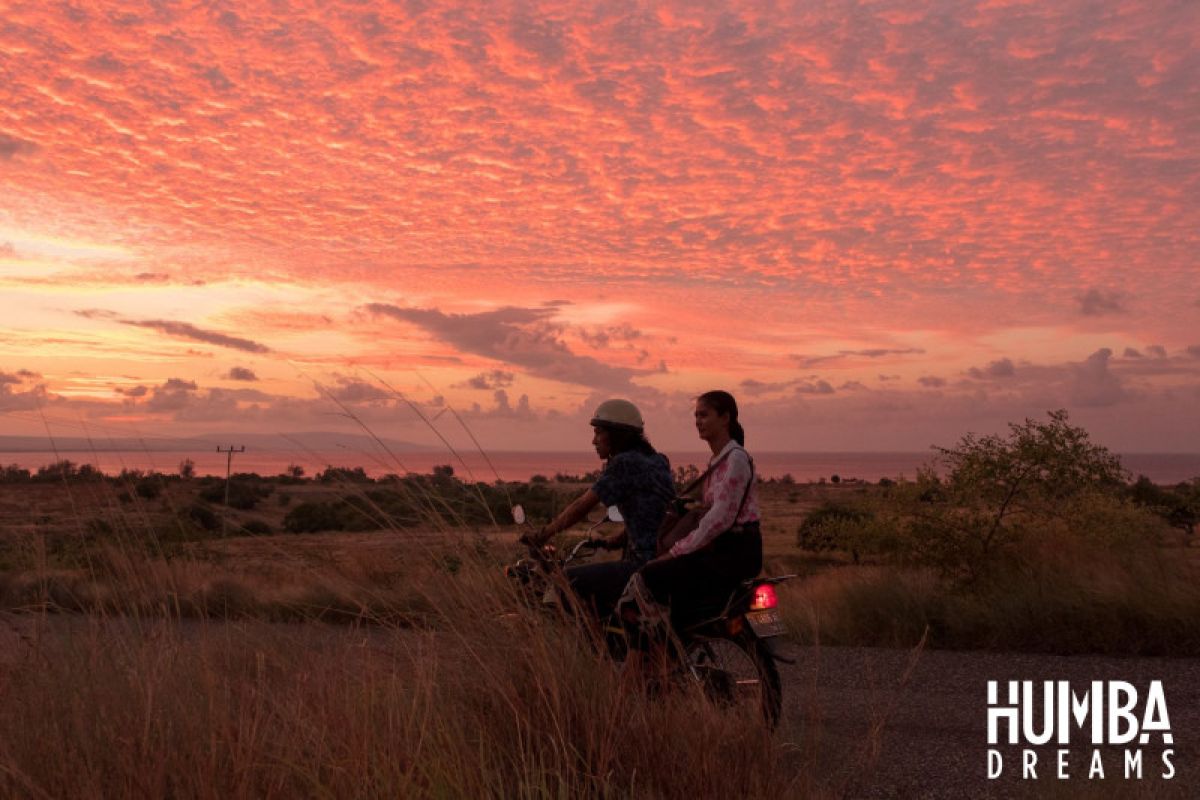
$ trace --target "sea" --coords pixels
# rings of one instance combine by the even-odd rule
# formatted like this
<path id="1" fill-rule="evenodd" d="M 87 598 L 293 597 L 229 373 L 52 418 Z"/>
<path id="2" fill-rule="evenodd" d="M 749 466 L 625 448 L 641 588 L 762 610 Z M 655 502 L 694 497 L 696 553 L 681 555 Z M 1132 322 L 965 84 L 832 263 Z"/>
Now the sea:
<path id="1" fill-rule="evenodd" d="M 309 477 L 330 466 L 348 468 L 361 467 L 374 478 L 387 474 L 430 473 L 435 466 L 450 465 L 459 478 L 477 481 L 526 481 L 539 474 L 553 480 L 556 474 L 579 476 L 599 469 L 602 465 L 591 451 L 565 452 L 532 452 L 500 451 L 451 453 L 447 451 L 397 452 L 392 455 L 343 450 L 328 452 L 257 451 L 250 449 L 233 455 L 232 472 L 280 475 L 292 465 L 300 466 Z M 930 463 L 934 452 L 752 452 L 759 475 L 765 479 L 790 477 L 799 483 L 855 479 L 874 482 L 882 478 L 913 478 L 921 467 Z M 89 463 L 109 475 L 125 469 L 174 473 L 185 460 L 192 460 L 196 474 L 225 476 L 228 456 L 211 450 L 145 451 L 44 451 L 0 452 L 0 466 L 14 465 L 31 470 L 64 459 L 80 464 Z M 1120 456 L 1123 465 L 1133 476 L 1144 475 L 1158 484 L 1173 484 L 1200 476 L 1200 454 L 1132 453 Z M 700 452 L 667 453 L 673 466 L 706 466 L 709 454 Z"/>

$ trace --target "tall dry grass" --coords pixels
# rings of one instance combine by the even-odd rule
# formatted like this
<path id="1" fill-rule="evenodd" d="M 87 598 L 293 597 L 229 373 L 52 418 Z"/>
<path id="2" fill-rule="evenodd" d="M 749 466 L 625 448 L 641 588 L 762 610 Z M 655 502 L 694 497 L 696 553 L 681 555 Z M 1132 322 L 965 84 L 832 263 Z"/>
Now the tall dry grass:
<path id="1" fill-rule="evenodd" d="M 81 539 L 77 569 L 61 569 L 34 554 L 32 569 L 0 575 L 0 599 L 8 632 L 0 643 L 0 795 L 31 797 L 614 797 L 805 796 L 820 792 L 803 757 L 750 711 L 721 709 L 685 686 L 650 698 L 642 677 L 597 656 L 573 621 L 524 607 L 498 568 L 502 554 L 483 539 L 450 534 L 411 536 L 392 549 L 343 547 L 338 555 L 320 553 L 319 536 L 305 544 L 282 537 L 254 540 L 254 558 L 235 548 L 163 548 L 133 512 L 107 537 Z"/>
<path id="2" fill-rule="evenodd" d="M 603 797 L 798 796 L 810 792 L 801 763 L 787 757 L 755 714 L 717 709 L 699 693 L 680 690 L 650 699 L 641 679 L 593 655 L 570 623 L 522 608 L 495 573 L 473 563 L 427 587 L 436 619 L 427 630 L 407 630 L 387 624 L 344 627 L 309 623 L 280 626 L 256 619 L 228 620 L 94 610 L 89 615 L 37 615 L 17 620 L 24 638 L 7 651 L 0 673 L 0 794 L 35 797 Z"/>
<path id="3" fill-rule="evenodd" d="M 951 582 L 933 570 L 890 566 L 843 567 L 784 588 L 782 603 L 790 630 L 803 641 L 835 645 L 913 646 L 925 636 L 931 648 L 984 649 L 1066 654 L 1159 655 L 1191 656 L 1200 653 L 1200 579 L 1186 550 L 1147 547 L 1136 550 L 1108 550 L 1076 546 L 1060 540 L 1055 547 L 1044 547 L 1035 558 L 983 581 L 967 585 Z"/>

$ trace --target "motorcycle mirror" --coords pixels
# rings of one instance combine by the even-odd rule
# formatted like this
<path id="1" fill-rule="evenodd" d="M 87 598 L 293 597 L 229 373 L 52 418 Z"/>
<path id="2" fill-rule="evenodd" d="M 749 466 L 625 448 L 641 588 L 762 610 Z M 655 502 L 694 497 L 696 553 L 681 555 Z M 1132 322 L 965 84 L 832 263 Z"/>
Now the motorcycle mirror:
<path id="1" fill-rule="evenodd" d="M 624 522 L 623 517 L 616 505 L 607 507 L 607 520 L 614 522 Z"/>
<path id="2" fill-rule="evenodd" d="M 523 525 L 526 521 L 526 515 L 522 505 L 518 504 L 512 507 L 511 511 L 514 522 L 518 525 Z"/>

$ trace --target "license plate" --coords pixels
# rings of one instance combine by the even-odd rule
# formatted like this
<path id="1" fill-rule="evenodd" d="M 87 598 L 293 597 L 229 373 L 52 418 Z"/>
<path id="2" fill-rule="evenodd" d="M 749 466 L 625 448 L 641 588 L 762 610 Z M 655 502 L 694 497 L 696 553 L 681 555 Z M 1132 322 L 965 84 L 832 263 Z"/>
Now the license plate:
<path id="1" fill-rule="evenodd" d="M 786 630 L 778 609 L 769 609 L 758 611 L 751 611 L 746 614 L 746 619 L 755 635 L 760 638 L 765 638 L 784 634 Z"/>

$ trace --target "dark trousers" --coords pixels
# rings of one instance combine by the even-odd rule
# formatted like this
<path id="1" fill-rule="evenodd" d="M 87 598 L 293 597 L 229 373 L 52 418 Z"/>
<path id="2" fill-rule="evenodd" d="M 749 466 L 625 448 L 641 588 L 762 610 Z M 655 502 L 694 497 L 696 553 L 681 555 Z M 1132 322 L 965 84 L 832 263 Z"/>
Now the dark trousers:
<path id="1" fill-rule="evenodd" d="M 706 612 L 719 610 L 741 582 L 757 577 L 762 568 L 762 538 L 758 523 L 749 523 L 740 530 L 732 529 L 720 535 L 707 547 L 685 555 L 648 564 L 641 572 L 644 583 L 656 601 L 671 608 L 674 623 L 687 622 Z"/>
<path id="2" fill-rule="evenodd" d="M 565 571 L 566 577 L 575 593 L 589 610 L 594 612 L 602 619 L 612 613 L 629 579 L 640 566 L 638 562 L 623 559 L 618 561 L 600 562 L 568 567 Z"/>

